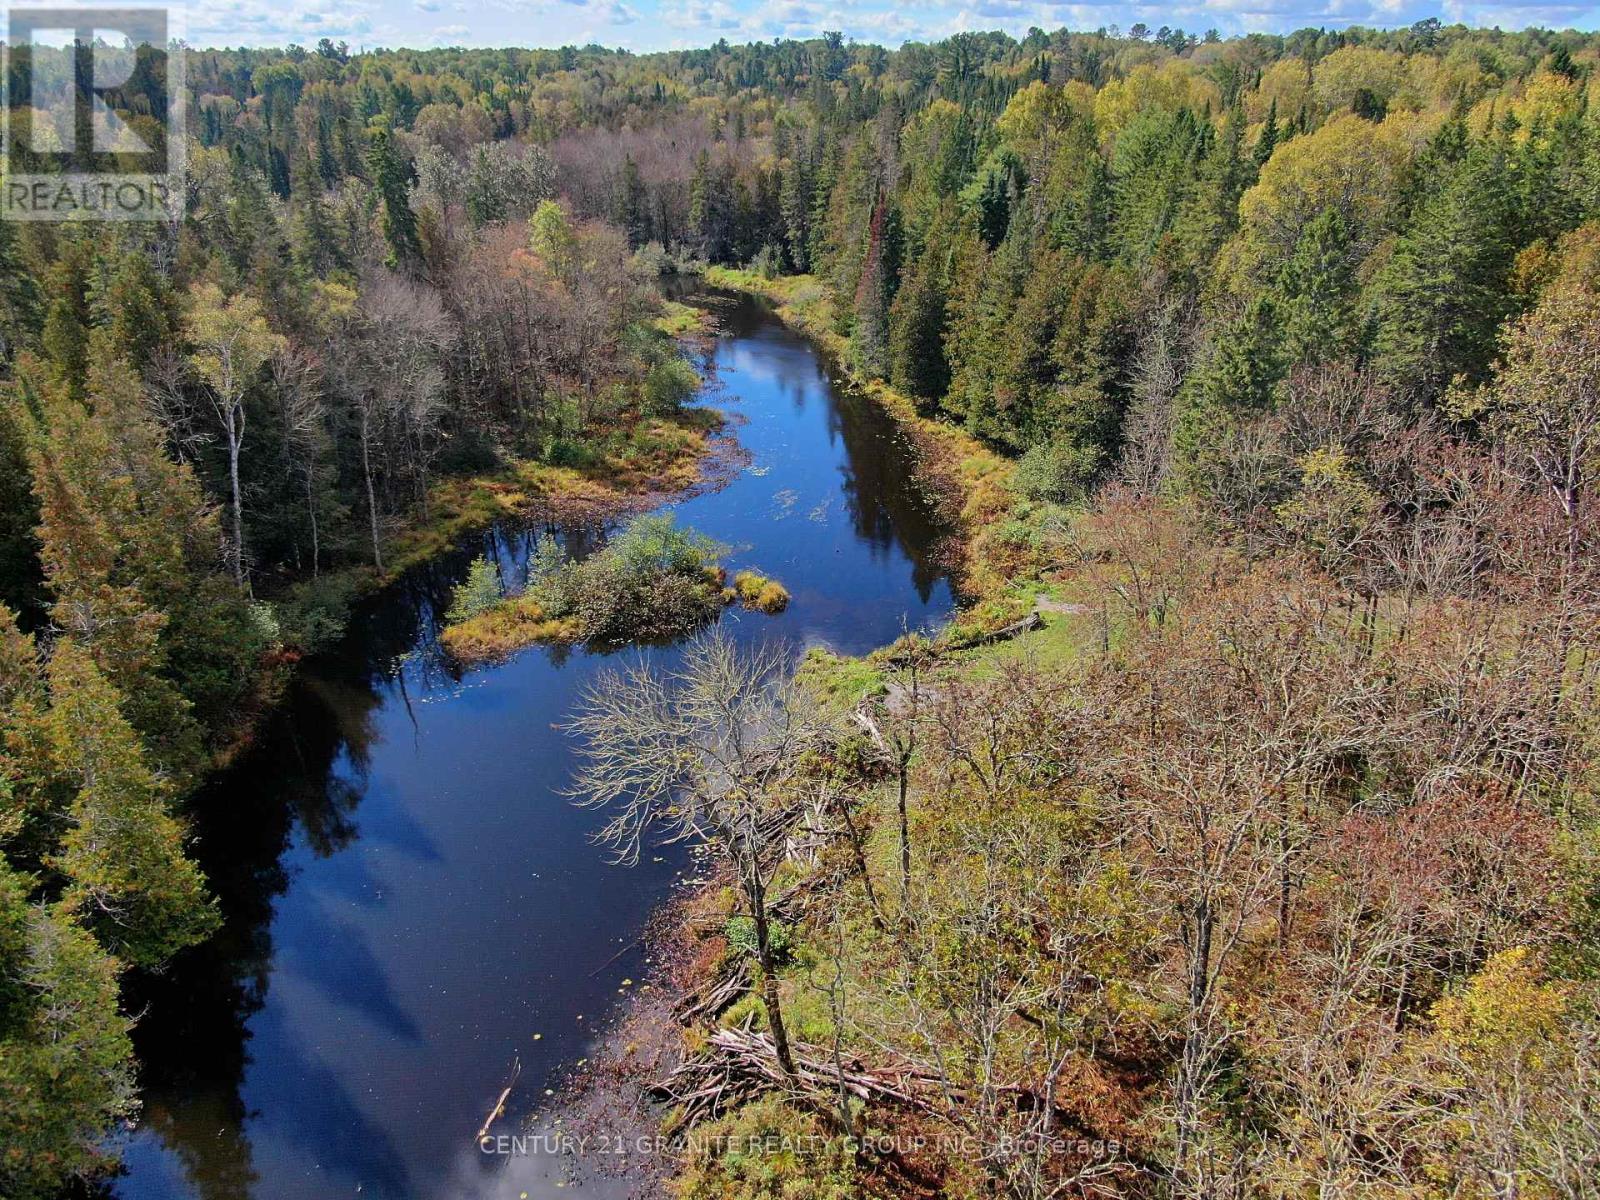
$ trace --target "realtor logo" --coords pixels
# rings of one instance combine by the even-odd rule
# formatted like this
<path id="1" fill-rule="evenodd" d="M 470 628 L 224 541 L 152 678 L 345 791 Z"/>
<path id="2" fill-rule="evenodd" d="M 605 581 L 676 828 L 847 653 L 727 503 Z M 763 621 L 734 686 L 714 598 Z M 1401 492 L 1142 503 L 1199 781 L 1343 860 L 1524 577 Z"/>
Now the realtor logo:
<path id="1" fill-rule="evenodd" d="M 179 215 L 182 199 L 185 99 L 183 84 L 184 53 L 173 36 L 171 12 L 165 8 L 52 6 L 8 9 L 0 72 L 0 217 L 16 220 L 171 220 Z"/>

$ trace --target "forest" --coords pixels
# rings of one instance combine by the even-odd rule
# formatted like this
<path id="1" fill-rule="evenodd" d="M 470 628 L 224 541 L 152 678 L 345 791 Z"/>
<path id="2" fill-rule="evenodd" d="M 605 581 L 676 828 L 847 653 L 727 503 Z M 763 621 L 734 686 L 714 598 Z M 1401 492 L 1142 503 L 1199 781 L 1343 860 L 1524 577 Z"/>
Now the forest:
<path id="1" fill-rule="evenodd" d="M 685 276 L 764 295 L 902 421 L 951 520 L 964 608 L 954 625 L 852 660 L 813 650 L 800 667 L 702 635 L 670 672 L 619 667 L 575 715 L 581 798 L 617 813 L 607 831 L 625 853 L 658 825 L 713 846 L 726 874 L 684 920 L 682 1064 L 661 1087 L 671 1126 L 808 1140 L 822 1151 L 750 1156 L 696 1140 L 668 1185 L 678 1197 L 1593 1197 L 1600 1174 L 1600 812 L 1596 806 L 1600 393 L 1600 34 L 1472 29 L 1433 22 L 1226 38 L 1177 29 L 964 35 L 890 50 L 839 37 L 643 54 L 601 49 L 190 49 L 186 211 L 173 223 L 0 224 L 0 1195 L 49 1198 L 115 1168 L 107 1133 L 138 1117 L 128 978 L 161 971 L 220 923 L 189 835 L 201 782 L 240 752 L 300 661 L 336 643 L 359 597 L 449 544 L 503 494 L 678 482 L 707 437 L 663 286 Z"/>

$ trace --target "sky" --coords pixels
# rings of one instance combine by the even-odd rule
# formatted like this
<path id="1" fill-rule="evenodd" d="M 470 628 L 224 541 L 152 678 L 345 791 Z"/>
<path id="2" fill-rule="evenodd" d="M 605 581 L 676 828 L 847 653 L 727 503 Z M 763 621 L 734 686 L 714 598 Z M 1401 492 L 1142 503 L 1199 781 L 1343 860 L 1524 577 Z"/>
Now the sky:
<path id="1" fill-rule="evenodd" d="M 592 43 L 638 51 L 706 46 L 724 37 L 731 42 L 814 37 L 827 28 L 840 30 L 854 40 L 896 47 L 907 41 L 936 40 L 964 30 L 1002 30 L 1021 37 L 1032 25 L 1046 30 L 1169 25 L 1200 33 L 1214 27 L 1225 35 L 1253 31 L 1285 33 L 1301 27 L 1400 26 L 1429 16 L 1481 26 L 1595 29 L 1600 23 L 1600 0 L 1495 3 L 1491 0 L 1465 0 L 1429 5 L 1407 0 L 1222 0 L 1209 4 L 1052 3 L 1047 0 L 932 0 L 922 3 L 887 0 L 189 0 L 185 7 L 189 43 L 195 46 L 313 44 L 322 37 L 348 42 L 352 49 L 409 46 L 554 46 Z"/>

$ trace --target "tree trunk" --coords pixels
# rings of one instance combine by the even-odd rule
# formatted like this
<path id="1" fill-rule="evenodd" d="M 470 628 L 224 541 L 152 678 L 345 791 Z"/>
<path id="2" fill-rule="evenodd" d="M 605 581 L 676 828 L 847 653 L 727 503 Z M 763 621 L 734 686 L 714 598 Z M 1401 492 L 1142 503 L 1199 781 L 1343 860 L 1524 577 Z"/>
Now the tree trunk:
<path id="1" fill-rule="evenodd" d="M 360 435 L 365 488 L 368 502 L 370 527 L 375 566 L 380 574 L 384 571 L 379 536 L 379 529 L 370 461 L 370 439 L 369 432 L 370 416 L 366 406 L 361 407 Z"/>
<path id="2" fill-rule="evenodd" d="M 900 910 L 902 923 L 908 923 L 911 879 L 911 850 L 908 814 L 909 768 L 910 752 L 906 749 L 898 757 L 898 810 L 901 880 Z"/>
<path id="3" fill-rule="evenodd" d="M 229 468 L 231 492 L 231 507 L 233 542 L 232 550 L 233 572 L 236 583 L 242 590 L 245 586 L 243 567 L 242 497 L 239 473 L 239 463 L 242 439 L 239 426 L 239 415 L 236 409 L 230 408 L 227 415 L 226 430 L 229 447 Z"/>
<path id="4" fill-rule="evenodd" d="M 1174 1158 L 1176 1181 L 1181 1185 L 1189 1170 L 1189 1159 L 1198 1129 L 1200 1079 L 1206 1046 L 1204 1013 L 1209 1003 L 1211 947 L 1215 920 L 1211 899 L 1205 896 L 1194 904 L 1187 1023 L 1179 1067 L 1176 1092 L 1176 1142 Z"/>
<path id="5" fill-rule="evenodd" d="M 793 1076 L 796 1072 L 782 1016 L 778 985 L 770 942 L 768 917 L 765 905 L 765 889 L 756 873 L 752 871 L 747 880 L 747 895 L 756 929 L 758 960 L 762 976 L 762 997 L 778 1061 L 787 1074 Z"/>
<path id="6" fill-rule="evenodd" d="M 310 525 L 313 577 L 315 578 L 320 576 L 320 542 L 312 473 L 309 468 L 305 471 L 308 520 Z"/>

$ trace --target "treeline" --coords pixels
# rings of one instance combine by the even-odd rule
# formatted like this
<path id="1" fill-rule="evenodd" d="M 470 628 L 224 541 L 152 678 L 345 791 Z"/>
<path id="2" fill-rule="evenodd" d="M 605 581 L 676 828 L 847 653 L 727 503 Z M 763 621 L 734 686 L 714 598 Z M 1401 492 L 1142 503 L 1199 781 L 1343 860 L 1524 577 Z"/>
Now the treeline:
<path id="1" fill-rule="evenodd" d="M 341 46 L 191 52 L 187 212 L 170 225 L 0 225 L 0 850 L 0 1192 L 36 1196 L 101 1166 L 100 1133 L 134 1106 L 118 970 L 159 966 L 218 919 L 184 844 L 183 797 L 264 699 L 276 663 L 338 630 L 353 586 L 393 568 L 400 529 L 427 519 L 441 475 L 490 471 L 507 457 L 578 466 L 683 395 L 671 345 L 647 327 L 658 272 L 705 261 L 815 276 L 804 298 L 849 341 L 855 364 L 1021 460 L 1015 519 L 988 536 L 1010 571 L 1059 569 L 1061 550 L 1039 531 L 1107 482 L 1203 504 L 1207 538 L 1240 539 L 1248 554 L 1301 554 L 1384 622 L 1393 596 L 1477 597 L 1507 538 L 1560 543 L 1526 583 L 1527 612 L 1560 611 L 1546 665 L 1583 655 L 1596 256 L 1600 184 L 1591 35 L 1481 32 L 1429 22 L 1408 29 L 1221 38 L 1176 30 L 961 36 L 893 51 L 826 38 L 639 56 L 590 48 L 349 52 Z M 1492 938 L 1453 949 L 1440 988 L 1482 966 Z M 1533 523 L 1504 530 L 1482 516 L 1487 495 Z M 146 124 L 159 105 L 129 84 L 123 117 Z M 1408 983 L 1396 1011 L 1414 1020 L 1425 998 Z M 1567 761 L 1518 787 L 1570 782 Z M 1425 435 L 1425 467 L 1394 455 Z M 1145 622 L 1169 607 L 1138 601 Z"/>
<path id="2" fill-rule="evenodd" d="M 435 514 L 435 483 L 446 474 L 488 475 L 522 460 L 575 467 L 648 460 L 663 436 L 647 419 L 672 414 L 692 389 L 673 343 L 647 321 L 660 307 L 653 276 L 620 233 L 557 202 L 550 157 L 537 146 L 511 147 L 472 125 L 457 142 L 424 141 L 333 87 L 339 117 L 317 109 L 329 84 L 284 102 L 280 70 L 246 73 L 252 103 L 228 110 L 202 54 L 185 216 L 172 224 L 0 224 L 0 1010 L 0 1194 L 42 1197 L 109 1166 L 106 1132 L 138 1109 L 120 972 L 159 969 L 214 930 L 220 916 L 188 847 L 187 806 L 196 782 L 239 747 L 295 657 L 338 634 L 355 593 L 440 538 L 406 534 L 457 513 Z M 125 95 L 130 120 L 150 98 Z"/>

